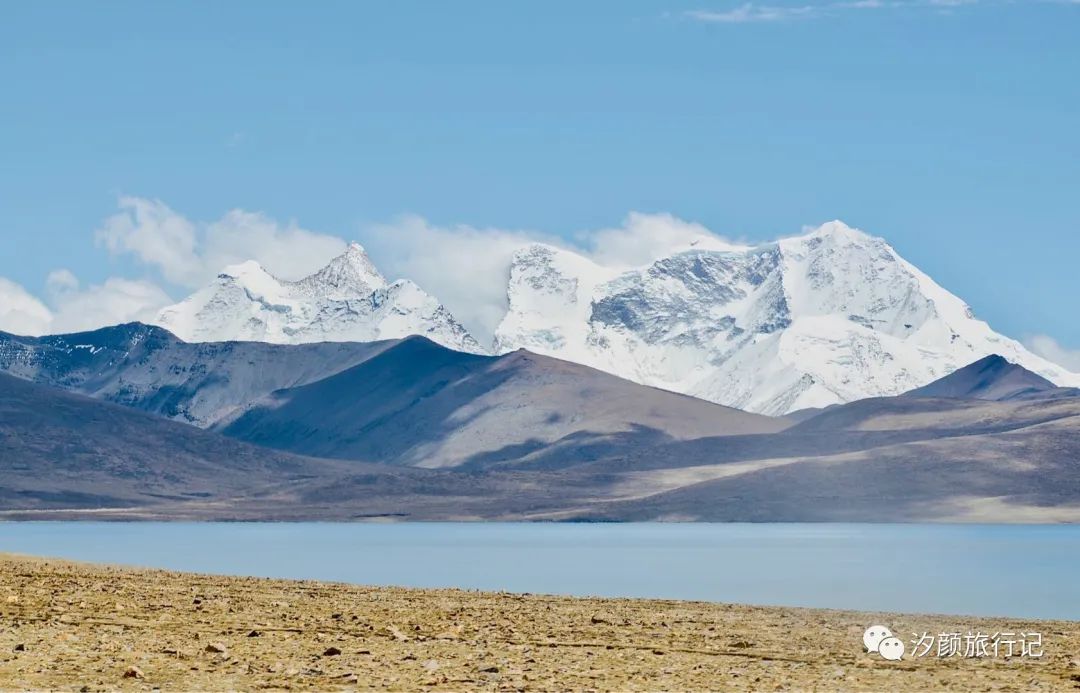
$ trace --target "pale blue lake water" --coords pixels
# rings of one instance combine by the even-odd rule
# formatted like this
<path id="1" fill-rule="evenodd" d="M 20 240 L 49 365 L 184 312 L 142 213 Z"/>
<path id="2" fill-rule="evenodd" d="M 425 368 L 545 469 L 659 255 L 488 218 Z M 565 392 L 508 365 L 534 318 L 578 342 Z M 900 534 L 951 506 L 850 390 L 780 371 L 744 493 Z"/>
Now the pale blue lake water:
<path id="1" fill-rule="evenodd" d="M 547 524 L 81 523 L 0 523 L 0 551 L 211 573 L 328 580 L 361 584 L 461 588 L 572 595 L 633 596 L 776 605 L 1080 620 L 1080 526 L 890 525 L 826 524 Z"/>

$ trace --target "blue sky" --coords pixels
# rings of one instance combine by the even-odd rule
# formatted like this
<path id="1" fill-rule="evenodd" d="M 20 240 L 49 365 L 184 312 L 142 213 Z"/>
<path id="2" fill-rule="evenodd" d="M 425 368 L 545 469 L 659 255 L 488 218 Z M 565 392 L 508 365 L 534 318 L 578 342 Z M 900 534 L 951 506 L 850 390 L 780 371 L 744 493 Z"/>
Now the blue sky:
<path id="1" fill-rule="evenodd" d="M 51 271 L 68 270 L 84 289 L 117 277 L 152 282 L 177 299 L 191 288 L 136 252 L 110 252 L 99 231 L 125 195 L 159 200 L 186 219 L 211 223 L 236 208 L 334 237 L 366 239 L 372 229 L 417 214 L 432 225 L 529 230 L 562 236 L 619 225 L 630 211 L 671 214 L 736 238 L 767 240 L 836 218 L 888 239 L 900 253 L 967 301 L 997 329 L 1019 338 L 1045 333 L 1065 347 L 1080 348 L 1080 324 L 1073 301 L 1080 293 L 1080 3 L 1073 1 L 743 2 L 549 2 L 537 3 L 7 2 L 0 28 L 0 276 L 47 302 L 70 280 L 46 282 Z"/>

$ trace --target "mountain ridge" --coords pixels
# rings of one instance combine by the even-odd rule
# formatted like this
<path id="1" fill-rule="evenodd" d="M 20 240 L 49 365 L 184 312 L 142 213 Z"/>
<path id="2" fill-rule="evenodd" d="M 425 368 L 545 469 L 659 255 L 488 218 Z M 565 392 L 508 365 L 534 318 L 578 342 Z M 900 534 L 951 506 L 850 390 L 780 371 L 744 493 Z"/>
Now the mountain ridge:
<path id="1" fill-rule="evenodd" d="M 569 438 L 578 449 L 560 450 L 566 439 L 557 439 L 540 450 L 450 470 L 318 459 L 260 447 L 124 407 L 0 374 L 0 515 L 6 519 L 311 520 L 405 519 L 422 520 L 731 521 L 897 521 L 1080 522 L 1080 399 L 992 401 L 909 397 L 879 398 L 838 406 L 802 424 L 775 433 L 682 438 L 631 438 L 629 447 Z M 475 358 L 513 368 L 537 356 L 501 360 L 446 352 L 450 358 Z"/>
<path id="2" fill-rule="evenodd" d="M 22 337 L 0 332 L 0 371 L 38 383 L 54 386 L 205 428 L 221 425 L 239 414 L 253 401 L 273 391 L 321 380 L 361 362 L 396 344 L 395 340 L 367 343 L 337 343 L 277 345 L 254 342 L 188 343 L 162 328 L 137 322 L 87 332 L 43 337 Z"/>
<path id="3" fill-rule="evenodd" d="M 969 307 L 897 254 L 884 240 L 834 221 L 809 233 L 761 245 L 728 249 L 686 248 L 636 268 L 604 267 L 578 252 L 537 243 L 518 251 L 510 268 L 509 311 L 496 332 L 496 351 L 525 347 L 534 352 L 583 363 L 632 380 L 755 412 L 777 415 L 875 396 L 892 396 L 922 386 L 981 356 L 1000 352 L 1061 385 L 1080 384 L 1080 377 L 1027 351 L 1021 344 L 997 334 L 974 317 Z"/>
<path id="4" fill-rule="evenodd" d="M 0 502 L 4 507 L 87 508 L 135 506 L 167 500 L 204 502 L 225 499 L 234 494 L 253 495 L 345 471 L 338 463 L 312 459 L 261 448 L 119 405 L 27 381 L 0 372 Z"/>
<path id="5" fill-rule="evenodd" d="M 529 460 L 534 453 L 545 455 L 550 466 L 558 456 L 576 462 L 575 458 L 653 444 L 658 440 L 775 432 L 790 425 L 784 420 L 743 412 L 682 395 L 639 385 L 585 366 L 520 351 L 496 357 L 458 353 L 419 337 L 407 338 L 356 366 L 320 381 L 267 395 L 221 431 L 227 435 L 261 445 L 307 455 L 429 467 L 465 467 L 476 469 Z"/>
<path id="6" fill-rule="evenodd" d="M 941 397 L 1006 401 L 1019 399 L 1056 398 L 1079 395 L 1080 390 L 1073 388 L 1063 388 L 1017 364 L 1012 363 L 998 354 L 992 354 L 966 366 L 938 380 L 903 394 L 912 397 Z"/>
<path id="7" fill-rule="evenodd" d="M 388 282 L 374 265 L 361 245 L 352 242 L 344 252 L 318 271 L 297 281 L 280 280 L 256 262 L 250 261 L 225 268 L 211 283 L 180 302 L 162 309 L 153 322 L 189 342 L 256 341 L 284 344 L 295 344 L 331 341 L 370 342 L 418 334 L 460 351 L 482 353 L 487 352 L 441 303 L 408 278 Z"/>
<path id="8" fill-rule="evenodd" d="M 756 413 L 778 416 L 870 398 L 894 396 L 922 387 L 984 356 L 996 353 L 1062 388 L 1080 387 L 1080 376 L 1042 358 L 975 318 L 969 306 L 904 259 L 885 241 L 835 220 L 801 235 L 755 245 L 731 243 L 712 236 L 695 239 L 642 264 L 601 263 L 592 255 L 549 244 L 525 244 L 514 253 L 506 277 L 507 310 L 492 337 L 491 349 L 481 344 L 456 320 L 449 309 L 409 279 L 386 280 L 361 245 L 353 243 L 321 269 L 298 281 L 282 281 L 253 261 L 228 267 L 211 283 L 179 303 L 162 310 L 155 322 L 188 342 L 254 341 L 278 344 L 381 341 L 421 335 L 451 349 L 474 354 L 503 354 L 519 349 L 581 364 L 633 382 Z"/>

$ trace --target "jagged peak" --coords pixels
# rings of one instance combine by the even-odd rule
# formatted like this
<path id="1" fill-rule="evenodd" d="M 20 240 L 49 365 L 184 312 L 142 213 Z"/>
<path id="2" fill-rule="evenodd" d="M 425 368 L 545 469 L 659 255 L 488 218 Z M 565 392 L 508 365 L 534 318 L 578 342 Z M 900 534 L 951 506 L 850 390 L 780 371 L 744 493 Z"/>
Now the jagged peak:
<path id="1" fill-rule="evenodd" d="M 355 241 L 351 241 L 343 252 L 328 263 L 327 267 L 346 265 L 382 277 L 381 273 L 377 269 L 363 246 Z"/>
<path id="2" fill-rule="evenodd" d="M 297 283 L 317 293 L 323 293 L 329 297 L 356 298 L 369 295 L 374 291 L 387 286 L 387 281 L 371 260 L 363 246 L 355 241 L 350 243 L 342 253 L 333 259 L 323 268 Z"/>
<path id="3" fill-rule="evenodd" d="M 351 241 L 347 246 L 344 252 L 329 263 L 329 265 L 339 262 L 344 262 L 349 263 L 355 266 L 360 266 L 382 276 L 375 266 L 363 245 L 355 241 Z"/>
<path id="4" fill-rule="evenodd" d="M 215 280 L 178 303 L 161 309 L 155 321 L 186 341 L 197 342 L 242 340 L 278 343 L 302 343 L 320 341 L 368 341 L 403 337 L 409 334 L 422 334 L 449 348 L 470 352 L 484 352 L 483 348 L 438 300 L 408 278 L 389 283 L 375 266 L 361 244 L 354 242 L 340 246 L 340 252 L 319 270 L 297 281 L 276 277 L 254 260 L 225 267 Z"/>

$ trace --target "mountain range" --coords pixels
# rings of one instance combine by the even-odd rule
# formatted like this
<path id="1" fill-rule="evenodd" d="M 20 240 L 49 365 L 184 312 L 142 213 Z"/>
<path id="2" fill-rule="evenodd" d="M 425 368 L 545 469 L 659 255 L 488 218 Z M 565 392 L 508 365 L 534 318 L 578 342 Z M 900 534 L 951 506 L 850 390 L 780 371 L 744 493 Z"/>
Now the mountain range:
<path id="1" fill-rule="evenodd" d="M 504 354 L 520 349 L 585 365 L 636 382 L 752 412 L 775 415 L 901 393 L 927 384 L 981 358 L 995 353 L 1062 387 L 1080 387 L 1080 376 L 1046 360 L 976 319 L 967 305 L 902 258 L 887 242 L 835 221 L 803 235 L 755 246 L 732 244 L 714 237 L 701 239 L 638 267 L 602 264 L 581 253 L 545 244 L 524 245 L 514 255 L 505 281 L 508 306 L 490 344 L 481 344 L 456 320 L 449 309 L 410 280 L 387 281 L 358 243 L 313 275 L 296 282 L 280 280 L 252 261 L 226 269 L 210 284 L 182 302 L 162 310 L 155 322 L 188 342 L 242 340 L 292 344 L 332 341 L 374 341 L 420 335 L 451 349 L 476 354 Z"/>
<path id="2" fill-rule="evenodd" d="M 368 342 L 414 335 L 422 335 L 453 349 L 469 352 L 485 351 L 446 308 L 412 281 L 405 279 L 388 282 L 376 268 L 360 245 L 352 243 L 345 252 L 316 273 L 295 282 L 278 279 L 253 260 L 226 268 L 210 284 L 178 304 L 162 309 L 156 322 L 189 343 L 238 340 L 285 344 L 314 343 L 332 341 Z"/>
<path id="3" fill-rule="evenodd" d="M 521 350 L 498 357 L 457 352 L 419 337 L 368 344 L 271 345 L 247 343 L 187 344 L 160 328 L 135 324 L 75 335 L 41 338 L 0 336 L 0 513 L 9 518 L 94 517 L 221 519 L 350 519 L 365 518 L 545 520 L 882 521 L 1080 521 L 1080 396 L 993 357 L 971 364 L 931 386 L 928 397 L 917 392 L 832 406 L 805 418 L 766 417 L 626 381 L 594 369 Z"/>
<path id="4" fill-rule="evenodd" d="M 707 436 L 772 433 L 788 427 L 787 421 L 724 407 L 690 397 L 631 383 L 591 368 L 522 351 L 495 357 L 457 353 L 415 336 L 402 341 L 357 366 L 312 384 L 277 392 L 253 404 L 245 414 L 223 429 L 224 434 L 265 446 L 315 456 L 427 467 L 483 469 L 502 464 L 527 464 L 537 459 L 565 458 L 567 464 L 669 440 L 687 440 Z"/>
<path id="5" fill-rule="evenodd" d="M 589 365 L 641 383 L 669 389 L 741 409 L 775 415 L 874 397 L 898 395 L 944 376 L 981 357 L 996 353 L 1060 385 L 1080 386 L 1080 377 L 1027 351 L 1021 344 L 998 334 L 974 317 L 969 307 L 902 258 L 885 241 L 834 221 L 804 235 L 754 247 L 724 244 L 686 249 L 639 268 L 610 270 L 577 253 L 539 244 L 518 251 L 510 271 L 509 310 L 495 334 L 499 350 L 521 348 Z"/>
<path id="6" fill-rule="evenodd" d="M 318 502 L 314 500 L 330 480 L 348 479 L 351 494 L 392 499 L 406 488 L 412 493 L 421 488 L 451 495 L 462 487 L 461 479 L 442 480 L 430 471 L 308 458 L 259 447 L 144 412 L 0 373 L 0 518 L 67 518 L 188 519 L 260 517 L 281 519 L 318 517 Z M 363 513 L 345 509 L 341 519 L 352 519 Z"/>
<path id="7" fill-rule="evenodd" d="M 631 383 L 588 367 L 520 351 L 497 357 L 456 352 L 419 336 L 379 342 L 276 345 L 248 342 L 186 344 L 162 328 L 135 323 L 84 333 L 36 338 L 0 334 L 0 372 L 141 410 L 273 448 L 322 457 L 432 467 L 465 465 L 520 456 L 561 444 L 578 455 L 587 438 L 593 445 L 622 436 L 624 446 L 658 438 L 687 439 L 708 435 L 776 432 L 790 425 L 784 420 L 740 411 L 682 395 Z"/>
<path id="8" fill-rule="evenodd" d="M 251 403 L 272 392 L 321 380 L 359 363 L 394 344 L 394 340 L 366 343 L 323 343 L 296 345 L 274 345 L 255 342 L 185 343 L 162 328 L 134 323 L 71 335 L 60 335 L 32 338 L 0 333 L 0 370 L 22 378 L 62 388 L 205 428 L 219 425 L 242 413 Z"/>
<path id="9" fill-rule="evenodd" d="M 884 241 L 834 222 L 804 235 L 752 247 L 705 237 L 642 266 L 611 266 L 583 253 L 538 243 L 517 250 L 506 274 L 507 308 L 489 347 L 476 340 L 443 304 L 408 279 L 388 281 L 356 243 L 323 269 L 298 281 L 283 281 L 251 262 L 225 269 L 210 285 L 161 312 L 155 325 L 132 323 L 76 334 L 29 337 L 0 333 L 0 518 L 105 517 L 184 519 L 365 519 L 836 521 L 1080 521 L 1080 377 L 1040 358 L 975 318 L 967 306 L 904 260 Z"/>

